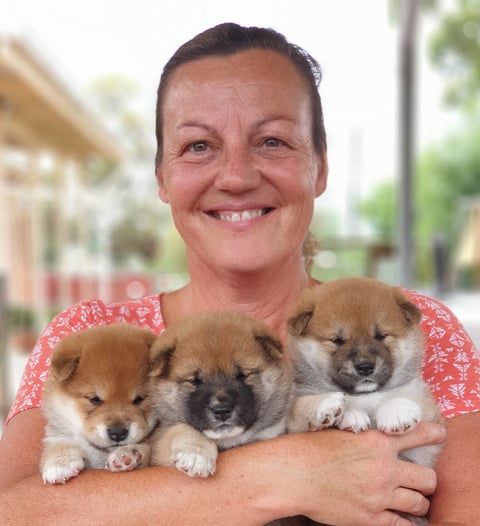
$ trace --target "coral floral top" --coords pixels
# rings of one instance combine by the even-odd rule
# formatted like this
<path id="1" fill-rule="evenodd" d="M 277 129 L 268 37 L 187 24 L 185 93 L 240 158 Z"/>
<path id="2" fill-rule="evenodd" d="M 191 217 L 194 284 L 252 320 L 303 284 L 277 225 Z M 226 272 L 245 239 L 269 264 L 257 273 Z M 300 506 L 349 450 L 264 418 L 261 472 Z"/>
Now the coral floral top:
<path id="1" fill-rule="evenodd" d="M 472 341 L 452 312 L 444 305 L 438 301 L 416 292 L 404 291 L 423 313 L 421 324 L 426 337 L 426 351 L 423 367 L 423 374 L 438 401 L 444 417 L 450 418 L 461 414 L 480 410 L 480 356 Z M 97 325 L 116 323 L 126 323 L 147 327 L 159 335 L 166 327 L 162 316 L 161 296 L 147 296 L 139 300 L 110 304 L 97 300 L 78 303 L 55 317 L 47 327 L 32 352 L 25 369 L 16 398 L 7 417 L 7 423 L 17 414 L 27 409 L 40 407 L 42 399 L 42 389 L 49 370 L 50 358 L 53 349 L 62 337 L 68 333 Z"/>

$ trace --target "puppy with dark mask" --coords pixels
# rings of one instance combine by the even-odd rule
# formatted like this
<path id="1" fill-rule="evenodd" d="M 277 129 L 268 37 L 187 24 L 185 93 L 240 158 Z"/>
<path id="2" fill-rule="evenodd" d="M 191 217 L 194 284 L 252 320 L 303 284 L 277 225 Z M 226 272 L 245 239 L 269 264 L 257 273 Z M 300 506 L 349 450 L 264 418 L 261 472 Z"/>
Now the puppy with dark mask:
<path id="1" fill-rule="evenodd" d="M 207 477 L 215 472 L 218 451 L 255 441 L 272 438 L 284 433 L 293 385 L 292 370 L 278 338 L 264 323 L 237 312 L 219 311 L 195 314 L 171 326 L 157 339 L 152 348 L 152 401 L 161 425 L 152 442 L 152 464 L 174 466 L 192 476 Z"/>

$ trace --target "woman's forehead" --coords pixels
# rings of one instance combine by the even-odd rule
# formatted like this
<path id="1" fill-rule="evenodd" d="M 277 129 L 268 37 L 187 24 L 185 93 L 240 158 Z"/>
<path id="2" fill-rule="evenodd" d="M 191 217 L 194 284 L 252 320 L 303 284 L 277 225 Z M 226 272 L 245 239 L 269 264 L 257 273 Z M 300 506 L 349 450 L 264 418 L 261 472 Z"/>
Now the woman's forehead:
<path id="1" fill-rule="evenodd" d="M 172 74 L 169 80 L 167 90 L 167 98 L 170 92 L 176 92 L 181 85 L 191 89 L 198 89 L 202 86 L 213 87 L 231 86 L 236 84 L 253 86 L 258 85 L 268 86 L 281 84 L 287 90 L 289 86 L 297 88 L 302 86 L 307 94 L 306 83 L 297 70 L 295 65 L 286 57 L 279 53 L 269 50 L 254 49 L 236 53 L 232 55 L 207 57 L 182 64 Z"/>
<path id="2" fill-rule="evenodd" d="M 251 50 L 226 57 L 211 57 L 184 64 L 172 75 L 163 99 L 163 109 L 164 117 L 170 120 L 170 124 L 192 118 L 195 115 L 216 115 L 231 111 L 238 111 L 255 120 L 260 120 L 274 116 L 297 120 L 303 114 L 310 113 L 309 91 L 305 81 L 298 73 L 294 65 L 286 58 L 275 52 L 260 50 Z"/>

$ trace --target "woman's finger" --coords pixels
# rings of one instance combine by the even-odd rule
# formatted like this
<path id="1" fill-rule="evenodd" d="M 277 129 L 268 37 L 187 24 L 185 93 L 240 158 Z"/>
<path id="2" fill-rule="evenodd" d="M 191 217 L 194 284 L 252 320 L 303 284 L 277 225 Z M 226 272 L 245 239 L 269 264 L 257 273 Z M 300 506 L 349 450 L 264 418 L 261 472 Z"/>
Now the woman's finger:
<path id="1" fill-rule="evenodd" d="M 428 499 L 418 492 L 404 488 L 397 488 L 392 495 L 393 502 L 392 507 L 395 511 L 407 513 L 418 516 L 423 516 L 427 514 L 429 509 L 430 503 Z"/>
<path id="2" fill-rule="evenodd" d="M 399 474 L 399 487 L 414 490 L 420 494 L 428 496 L 433 494 L 435 492 L 437 485 L 437 476 L 434 469 L 423 466 L 406 461 L 400 461 Z"/>
<path id="3" fill-rule="evenodd" d="M 441 444 L 446 441 L 447 435 L 446 428 L 438 424 L 422 422 L 419 422 L 417 426 L 403 434 L 395 435 L 396 448 L 398 452 L 417 447 L 432 444 Z"/>

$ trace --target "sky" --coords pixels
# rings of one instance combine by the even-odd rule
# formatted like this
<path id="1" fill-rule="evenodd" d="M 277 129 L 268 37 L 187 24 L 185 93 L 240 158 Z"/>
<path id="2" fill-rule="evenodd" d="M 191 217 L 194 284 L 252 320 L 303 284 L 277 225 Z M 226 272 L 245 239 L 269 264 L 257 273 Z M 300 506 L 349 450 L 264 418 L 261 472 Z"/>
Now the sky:
<path id="1" fill-rule="evenodd" d="M 352 213 L 356 200 L 367 195 L 374 185 L 383 179 L 397 177 L 399 53 L 399 30 L 389 19 L 387 0 L 245 0 L 238 2 L 223 0 L 176 0 L 168 2 L 157 0 L 85 0 L 78 2 L 58 0 L 0 0 L 0 32 L 8 32 L 27 37 L 49 61 L 60 76 L 82 96 L 94 79 L 112 73 L 131 77 L 140 86 L 145 102 L 145 114 L 153 132 L 155 93 L 162 67 L 179 45 L 204 29 L 224 21 L 272 27 L 285 34 L 289 40 L 303 47 L 320 62 L 324 74 L 320 88 L 326 122 L 329 154 L 329 188 L 318 205 L 334 210 L 342 219 L 343 228 L 348 233 L 356 228 L 356 217 Z M 419 24 L 418 109 L 416 138 L 419 148 L 439 140 L 450 122 L 440 105 L 441 81 L 424 58 L 424 42 L 429 20 Z"/>

